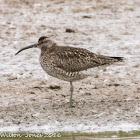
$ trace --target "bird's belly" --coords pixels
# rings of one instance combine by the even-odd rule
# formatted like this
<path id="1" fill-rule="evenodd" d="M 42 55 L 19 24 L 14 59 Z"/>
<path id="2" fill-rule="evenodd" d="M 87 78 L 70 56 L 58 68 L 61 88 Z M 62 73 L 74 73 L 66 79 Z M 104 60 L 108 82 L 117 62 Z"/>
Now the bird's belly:
<path id="1" fill-rule="evenodd" d="M 46 60 L 46 64 L 44 61 L 42 64 L 41 60 L 42 61 L 40 58 L 40 63 L 45 72 L 49 75 L 62 80 L 67 81 L 75 81 L 83 79 L 89 77 L 87 76 L 92 76 L 96 75 L 99 71 L 100 68 L 99 67 L 91 68 L 86 70 L 75 72 L 69 72 L 62 69 L 58 67 L 53 65 L 53 63 L 49 63 L 49 65 Z"/>
<path id="2" fill-rule="evenodd" d="M 80 72 L 66 72 L 64 73 L 63 73 L 55 75 L 55 77 L 65 81 L 74 81 L 81 80 L 89 76 Z"/>
<path id="3" fill-rule="evenodd" d="M 75 81 L 83 79 L 87 77 L 89 75 L 84 74 L 80 72 L 72 72 L 60 71 L 62 70 L 58 71 L 57 70 L 55 71 L 56 70 L 48 71 L 50 70 L 45 70 L 49 75 L 62 80 L 67 81 Z"/>
<path id="4" fill-rule="evenodd" d="M 62 80 L 67 81 L 75 81 L 83 79 L 87 77 L 89 75 L 84 74 L 81 72 L 67 72 L 59 68 L 48 66 L 50 65 L 43 65 L 41 64 L 42 67 L 45 72 L 49 75 Z"/>
<path id="5" fill-rule="evenodd" d="M 52 64 L 54 63 L 47 63 L 47 61 L 44 61 L 44 59 L 40 57 L 40 62 L 41 66 L 45 72 L 49 75 L 62 80 L 67 81 L 74 81 L 83 79 L 87 77 L 87 75 L 82 73 L 83 72 L 69 72 L 62 69 L 54 65 Z"/>
<path id="6" fill-rule="evenodd" d="M 96 67 L 97 68 L 93 68 L 78 72 L 68 72 L 61 69 L 60 68 L 52 67 L 48 65 L 43 65 L 41 64 L 42 67 L 47 74 L 56 78 L 66 81 L 74 81 L 81 80 L 88 77 L 89 76 L 94 76 L 99 72 L 100 68 Z"/>

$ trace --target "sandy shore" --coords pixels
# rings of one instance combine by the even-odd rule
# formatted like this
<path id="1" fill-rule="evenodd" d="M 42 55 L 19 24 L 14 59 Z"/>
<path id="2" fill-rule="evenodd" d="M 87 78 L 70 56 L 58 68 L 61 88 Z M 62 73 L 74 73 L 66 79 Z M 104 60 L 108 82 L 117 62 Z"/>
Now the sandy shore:
<path id="1" fill-rule="evenodd" d="M 78 2 L 65 0 L 49 1 L 45 2 L 45 0 L 40 1 L 34 0 L 29 1 L 25 0 L 20 1 L 16 0 L 0 0 L 0 7 L 0 61 L 1 62 L 0 69 L 0 131 L 43 131 L 47 132 L 54 131 L 73 131 L 88 132 L 128 130 L 140 130 L 140 45 L 140 31 L 140 15 L 139 0 L 132 1 L 130 0 L 120 0 L 116 1 L 108 0 L 93 1 L 83 0 Z M 19 49 L 33 43 L 36 43 L 39 37 L 44 35 L 48 36 L 53 34 L 54 35 L 51 39 L 60 45 L 66 45 L 79 47 L 87 49 L 98 54 L 114 56 L 122 56 L 126 57 L 125 61 L 118 64 L 107 67 L 106 70 L 98 72 L 96 77 L 91 77 L 87 79 L 74 83 L 75 89 L 73 98 L 75 107 L 71 108 L 68 107 L 69 97 L 69 83 L 51 77 L 49 78 L 41 68 L 38 59 L 40 51 L 36 49 L 31 49 L 23 52 L 17 56 L 14 55 Z M 74 29 L 75 33 L 69 33 L 65 32 L 66 28 Z M 59 87 L 54 90 L 55 85 Z"/>

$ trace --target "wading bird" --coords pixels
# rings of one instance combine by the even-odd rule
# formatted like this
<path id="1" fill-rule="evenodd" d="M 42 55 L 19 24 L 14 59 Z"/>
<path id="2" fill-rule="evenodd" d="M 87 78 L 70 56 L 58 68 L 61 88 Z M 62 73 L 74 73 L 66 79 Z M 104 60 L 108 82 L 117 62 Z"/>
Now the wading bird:
<path id="1" fill-rule="evenodd" d="M 86 73 L 86 70 L 96 67 L 97 67 L 114 63 L 114 62 L 118 62 L 123 60 L 123 57 L 112 57 L 108 56 L 98 55 L 87 50 L 86 49 L 73 47 L 67 46 L 60 46 L 58 45 L 54 42 L 48 39 L 48 37 L 43 36 L 39 38 L 38 43 L 25 47 L 18 51 L 15 55 L 16 55 L 20 52 L 26 49 L 33 48 L 38 48 L 41 50 L 40 59 L 39 57 L 40 63 L 45 72 L 49 75 L 62 80 L 70 82 L 70 93 L 71 91 L 70 98 L 70 107 L 72 107 L 72 96 L 74 88 L 72 82 L 75 81 L 83 79 L 89 76 L 90 75 Z"/>

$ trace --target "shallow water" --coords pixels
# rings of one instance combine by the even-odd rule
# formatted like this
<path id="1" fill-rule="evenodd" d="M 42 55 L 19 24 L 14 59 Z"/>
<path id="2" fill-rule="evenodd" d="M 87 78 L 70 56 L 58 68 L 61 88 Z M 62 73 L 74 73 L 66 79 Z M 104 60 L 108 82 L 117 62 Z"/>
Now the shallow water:
<path id="1" fill-rule="evenodd" d="M 28 132 L 16 133 L 6 132 L 0 133 L 0 140 L 32 140 L 36 139 L 43 140 L 49 139 L 50 140 L 113 140 L 111 139 L 120 140 L 140 140 L 140 131 L 127 132 L 123 132 L 122 131 L 118 132 L 110 132 L 94 133 L 73 133 L 63 132 L 49 133 L 43 134 L 45 133 L 36 133 Z"/>

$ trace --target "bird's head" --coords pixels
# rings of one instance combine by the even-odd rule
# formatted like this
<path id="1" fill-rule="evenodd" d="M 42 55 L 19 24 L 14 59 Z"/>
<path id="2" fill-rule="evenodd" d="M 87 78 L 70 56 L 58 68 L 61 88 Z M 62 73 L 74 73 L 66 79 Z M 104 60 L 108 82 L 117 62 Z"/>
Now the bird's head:
<path id="1" fill-rule="evenodd" d="M 38 48 L 42 50 L 44 50 L 51 47 L 55 44 L 54 42 L 48 39 L 50 37 L 43 36 L 39 38 L 38 43 L 31 45 L 30 45 L 19 50 L 15 55 L 16 55 L 22 51 L 30 48 Z"/>

